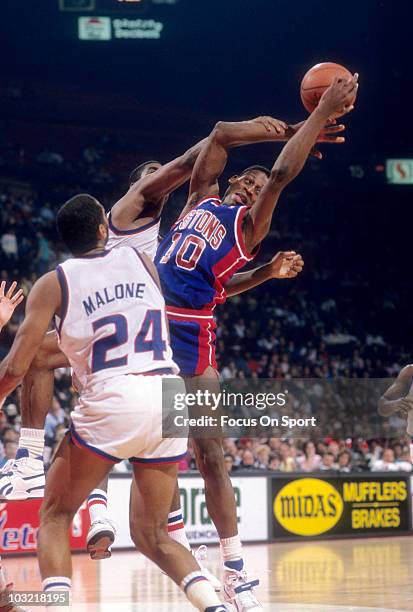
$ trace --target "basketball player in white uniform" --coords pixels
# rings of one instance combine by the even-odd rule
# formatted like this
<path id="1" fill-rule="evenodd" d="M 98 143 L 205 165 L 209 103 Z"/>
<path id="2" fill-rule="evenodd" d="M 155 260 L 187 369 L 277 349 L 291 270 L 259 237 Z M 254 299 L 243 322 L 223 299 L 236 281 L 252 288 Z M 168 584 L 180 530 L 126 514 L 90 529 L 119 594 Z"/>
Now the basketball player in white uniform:
<path id="1" fill-rule="evenodd" d="M 413 433 L 413 364 L 409 364 L 401 369 L 395 381 L 383 395 L 380 399 L 378 409 L 380 415 L 387 417 L 399 412 L 402 416 L 407 417 L 407 432 L 411 438 L 410 441 L 410 456 L 413 463 L 413 445 L 412 441 Z"/>
<path id="2" fill-rule="evenodd" d="M 187 439 L 162 439 L 162 379 L 178 373 L 169 343 L 165 307 L 155 267 L 149 258 L 131 248 L 106 250 L 109 225 L 102 206 L 92 196 L 81 194 L 68 201 L 58 212 L 57 225 L 60 237 L 74 256 L 37 281 L 28 298 L 25 319 L 17 333 L 12 347 L 0 369 L 0 401 L 15 389 L 27 371 L 53 319 L 56 323 L 60 345 L 81 385 L 79 400 L 72 413 L 72 428 L 62 442 L 48 474 L 41 513 L 38 546 L 38 557 L 44 593 L 71 589 L 71 559 L 69 533 L 71 521 L 84 499 L 109 472 L 113 464 L 125 459 L 132 461 L 135 487 L 131 502 L 131 536 L 137 548 L 154 562 L 180 586 L 193 606 L 203 612 L 215 612 L 227 610 L 220 602 L 211 584 L 203 575 L 193 555 L 167 535 L 167 518 L 176 486 L 177 464 L 187 449 Z"/>

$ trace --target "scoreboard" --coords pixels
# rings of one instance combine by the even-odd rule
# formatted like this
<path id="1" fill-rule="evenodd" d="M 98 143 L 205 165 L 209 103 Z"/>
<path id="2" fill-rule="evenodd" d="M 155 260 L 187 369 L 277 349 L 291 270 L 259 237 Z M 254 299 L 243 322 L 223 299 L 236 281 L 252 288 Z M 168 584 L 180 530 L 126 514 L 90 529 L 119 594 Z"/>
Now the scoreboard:
<path id="1" fill-rule="evenodd" d="M 136 14 L 144 12 L 149 6 L 165 4 L 166 5 L 178 4 L 178 0 L 59 0 L 59 7 L 61 11 L 68 11 L 81 13 L 99 11 L 97 12 L 114 13 L 119 13 L 130 12 Z"/>

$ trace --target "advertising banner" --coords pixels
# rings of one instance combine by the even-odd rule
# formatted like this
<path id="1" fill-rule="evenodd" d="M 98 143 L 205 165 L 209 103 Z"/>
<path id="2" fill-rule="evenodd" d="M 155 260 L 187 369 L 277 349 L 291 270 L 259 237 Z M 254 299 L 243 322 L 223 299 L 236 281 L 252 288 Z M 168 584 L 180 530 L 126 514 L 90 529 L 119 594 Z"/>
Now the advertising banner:
<path id="1" fill-rule="evenodd" d="M 37 545 L 37 533 L 39 525 L 39 511 L 42 499 L 34 499 L 21 502 L 0 503 L 0 556 L 12 553 L 35 553 Z M 88 509 L 85 502 L 76 515 L 71 527 L 71 544 L 72 550 L 79 550 L 86 549 L 86 536 L 90 525 Z"/>
<path id="2" fill-rule="evenodd" d="M 396 474 L 382 474 L 327 476 L 320 474 L 310 474 L 306 476 L 273 478 L 271 488 L 272 494 L 269 506 L 272 538 L 307 539 L 336 536 L 370 536 L 407 533 L 411 528 L 410 476 Z"/>
<path id="3" fill-rule="evenodd" d="M 242 541 L 268 541 L 267 501 L 267 484 L 268 480 L 266 476 L 232 477 L 232 482 L 236 499 L 239 531 Z M 207 513 L 203 478 L 196 476 L 179 476 L 179 484 L 181 499 L 181 504 L 188 537 L 191 544 L 204 543 L 214 543 L 219 541 L 217 532 Z M 117 535 L 113 548 L 133 547 L 129 532 L 129 496 L 131 477 L 115 477 L 109 479 L 108 504 L 108 512 L 111 519 L 115 522 L 117 529 Z"/>

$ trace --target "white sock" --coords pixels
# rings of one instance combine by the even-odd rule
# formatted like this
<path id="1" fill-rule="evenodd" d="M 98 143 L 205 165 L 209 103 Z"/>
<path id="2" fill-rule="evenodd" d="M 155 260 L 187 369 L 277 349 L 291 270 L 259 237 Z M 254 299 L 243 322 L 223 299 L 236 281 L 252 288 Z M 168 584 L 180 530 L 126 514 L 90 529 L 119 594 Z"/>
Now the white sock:
<path id="1" fill-rule="evenodd" d="M 87 501 L 88 505 L 89 514 L 91 523 L 97 520 L 103 520 L 107 518 L 107 495 L 106 491 L 99 489 L 94 489 L 89 496 Z"/>
<path id="2" fill-rule="evenodd" d="M 238 534 L 230 538 L 220 539 L 220 543 L 221 553 L 224 565 L 229 568 L 239 571 L 243 570 L 242 551 L 242 546 L 240 538 Z"/>
<path id="3" fill-rule="evenodd" d="M 195 571 L 186 576 L 181 583 L 181 587 L 190 602 L 194 607 L 203 612 L 206 608 L 220 605 L 221 603 L 210 582 L 199 571 Z"/>
<path id="4" fill-rule="evenodd" d="M 43 429 L 22 428 L 20 432 L 19 449 L 27 449 L 29 453 L 29 457 L 33 459 L 43 459 L 44 444 L 44 440 L 45 430 Z"/>
<path id="5" fill-rule="evenodd" d="M 168 513 L 168 523 L 167 528 L 169 537 L 184 546 L 187 550 L 192 551 L 186 534 L 185 527 L 183 520 L 182 509 Z"/>
<path id="6" fill-rule="evenodd" d="M 71 579 L 67 577 L 63 576 L 55 576 L 44 579 L 42 583 L 43 591 L 46 593 L 51 593 L 55 591 L 69 591 L 69 597 L 68 601 L 69 607 L 71 602 Z M 62 604 L 60 606 L 56 605 L 50 604 L 45 606 L 48 612 L 61 612 L 64 608 Z M 71 608 L 64 607 L 66 610 Z"/>

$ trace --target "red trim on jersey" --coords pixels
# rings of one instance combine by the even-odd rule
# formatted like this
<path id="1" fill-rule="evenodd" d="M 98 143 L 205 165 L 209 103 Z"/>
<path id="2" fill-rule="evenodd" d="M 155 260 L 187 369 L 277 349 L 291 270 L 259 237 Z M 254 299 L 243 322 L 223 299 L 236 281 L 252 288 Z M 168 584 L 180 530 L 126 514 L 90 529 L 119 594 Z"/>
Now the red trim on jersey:
<path id="1" fill-rule="evenodd" d="M 237 270 L 243 267 L 258 254 L 259 246 L 251 253 L 246 249 L 245 242 L 242 231 L 242 225 L 245 215 L 249 211 L 248 207 L 244 206 L 238 210 L 234 223 L 234 232 L 236 243 L 226 256 L 213 267 L 212 271 L 215 277 L 215 281 L 213 286 L 215 290 L 215 295 L 213 301 L 205 306 L 209 308 L 214 308 L 217 304 L 225 302 L 227 295 L 225 289 L 225 285 L 228 280 L 233 277 Z"/>
<path id="2" fill-rule="evenodd" d="M 237 240 L 237 244 L 240 252 L 243 257 L 249 261 L 250 261 L 256 256 L 258 251 L 256 247 L 252 253 L 247 250 L 242 230 L 242 224 L 245 217 L 248 211 L 248 207 L 242 207 L 237 214 L 235 222 L 235 235 Z"/>
<path id="3" fill-rule="evenodd" d="M 166 312 L 169 318 L 175 318 L 180 319 L 184 318 L 205 319 L 213 319 L 213 314 L 211 309 L 207 308 L 199 310 L 183 308 L 171 306 L 167 305 L 166 308 Z"/>
<path id="4" fill-rule="evenodd" d="M 198 360 L 195 371 L 195 375 L 201 375 L 210 366 L 217 370 L 216 355 L 216 350 L 214 342 L 216 338 L 215 332 L 216 328 L 215 321 L 212 325 L 210 322 L 203 326 L 203 330 L 208 334 L 208 338 L 205 342 L 201 340 L 198 345 Z"/>

